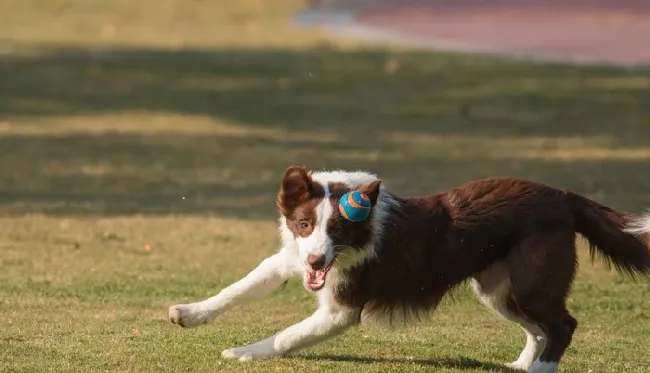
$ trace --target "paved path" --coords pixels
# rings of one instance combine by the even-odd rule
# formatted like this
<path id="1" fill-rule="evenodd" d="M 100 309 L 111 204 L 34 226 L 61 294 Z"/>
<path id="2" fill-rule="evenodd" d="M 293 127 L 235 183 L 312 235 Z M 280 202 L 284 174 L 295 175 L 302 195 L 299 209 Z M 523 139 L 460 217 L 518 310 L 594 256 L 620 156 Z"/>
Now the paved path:
<path id="1" fill-rule="evenodd" d="M 299 19 L 306 22 L 315 21 L 336 31 L 359 37 L 394 40 L 431 47 L 435 49 L 517 55 L 535 58 L 586 63 L 599 63 L 623 65 L 650 65 L 650 0 L 413 0 L 323 0 L 313 2 L 309 10 L 299 14 Z"/>

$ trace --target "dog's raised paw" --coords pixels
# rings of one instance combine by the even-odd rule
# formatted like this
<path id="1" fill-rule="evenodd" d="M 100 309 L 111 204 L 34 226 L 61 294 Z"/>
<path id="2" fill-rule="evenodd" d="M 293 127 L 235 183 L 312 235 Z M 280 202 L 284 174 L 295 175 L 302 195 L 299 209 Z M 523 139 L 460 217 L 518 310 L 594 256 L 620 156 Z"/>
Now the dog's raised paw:
<path id="1" fill-rule="evenodd" d="M 183 327 L 192 327 L 208 323 L 209 321 L 208 313 L 203 310 L 195 304 L 181 304 L 177 305 L 174 305 L 169 308 L 168 315 L 169 322 Z"/>

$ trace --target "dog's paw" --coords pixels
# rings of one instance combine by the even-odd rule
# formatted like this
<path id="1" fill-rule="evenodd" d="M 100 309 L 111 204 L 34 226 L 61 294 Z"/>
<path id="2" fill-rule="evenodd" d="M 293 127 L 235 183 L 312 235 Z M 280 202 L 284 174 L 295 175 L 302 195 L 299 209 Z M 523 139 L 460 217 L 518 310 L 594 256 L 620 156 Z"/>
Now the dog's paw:
<path id="1" fill-rule="evenodd" d="M 557 373 L 558 367 L 558 363 L 556 362 L 543 362 L 538 359 L 531 365 L 527 371 L 527 373 Z"/>
<path id="2" fill-rule="evenodd" d="M 184 304 L 174 305 L 169 308 L 168 315 L 168 319 L 172 324 L 176 324 L 182 327 L 192 327 L 208 323 L 211 321 L 210 314 L 204 308 L 194 302 L 193 304 Z"/>
<path id="3" fill-rule="evenodd" d="M 509 368 L 516 370 L 526 371 L 530 366 L 532 364 L 527 364 L 518 360 L 517 361 L 506 364 L 505 365 Z"/>
<path id="4" fill-rule="evenodd" d="M 226 359 L 246 361 L 262 360 L 281 356 L 275 350 L 271 344 L 262 341 L 254 344 L 242 347 L 224 350 L 222 353 L 222 357 Z"/>

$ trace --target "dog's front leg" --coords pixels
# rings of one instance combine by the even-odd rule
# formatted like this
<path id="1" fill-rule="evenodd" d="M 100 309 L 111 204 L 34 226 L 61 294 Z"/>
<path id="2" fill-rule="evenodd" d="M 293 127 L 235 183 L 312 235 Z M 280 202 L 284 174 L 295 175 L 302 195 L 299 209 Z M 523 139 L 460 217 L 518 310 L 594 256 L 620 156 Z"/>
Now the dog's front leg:
<path id="1" fill-rule="evenodd" d="M 222 352 L 224 358 L 243 361 L 258 360 L 282 356 L 314 345 L 330 337 L 340 334 L 349 327 L 358 323 L 359 317 L 359 312 L 353 309 L 341 308 L 334 310 L 327 308 L 320 308 L 308 318 L 288 328 L 277 333 L 271 337 L 247 346 L 229 349 Z"/>
<path id="2" fill-rule="evenodd" d="M 295 259 L 284 250 L 263 260 L 258 266 L 243 278 L 224 289 L 216 295 L 200 302 L 174 305 L 169 308 L 169 322 L 185 327 L 190 327 L 208 323 L 221 313 L 238 304 L 265 295 L 278 288 L 294 274 L 296 266 Z"/>

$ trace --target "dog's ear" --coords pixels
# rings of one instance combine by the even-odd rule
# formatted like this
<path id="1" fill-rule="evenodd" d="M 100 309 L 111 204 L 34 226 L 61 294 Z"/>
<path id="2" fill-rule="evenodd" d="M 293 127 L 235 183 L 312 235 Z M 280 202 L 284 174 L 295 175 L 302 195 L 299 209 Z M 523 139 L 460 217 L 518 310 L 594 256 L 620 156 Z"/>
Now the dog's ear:
<path id="1" fill-rule="evenodd" d="M 368 184 L 364 184 L 360 186 L 355 189 L 367 195 L 371 202 L 373 207 L 375 206 L 379 195 L 380 190 L 381 180 L 377 180 Z"/>
<path id="2" fill-rule="evenodd" d="M 283 177 L 280 190 L 278 194 L 276 203 L 278 208 L 283 215 L 289 217 L 296 207 L 310 198 L 313 182 L 306 168 L 302 165 L 294 165 L 287 168 Z"/>

